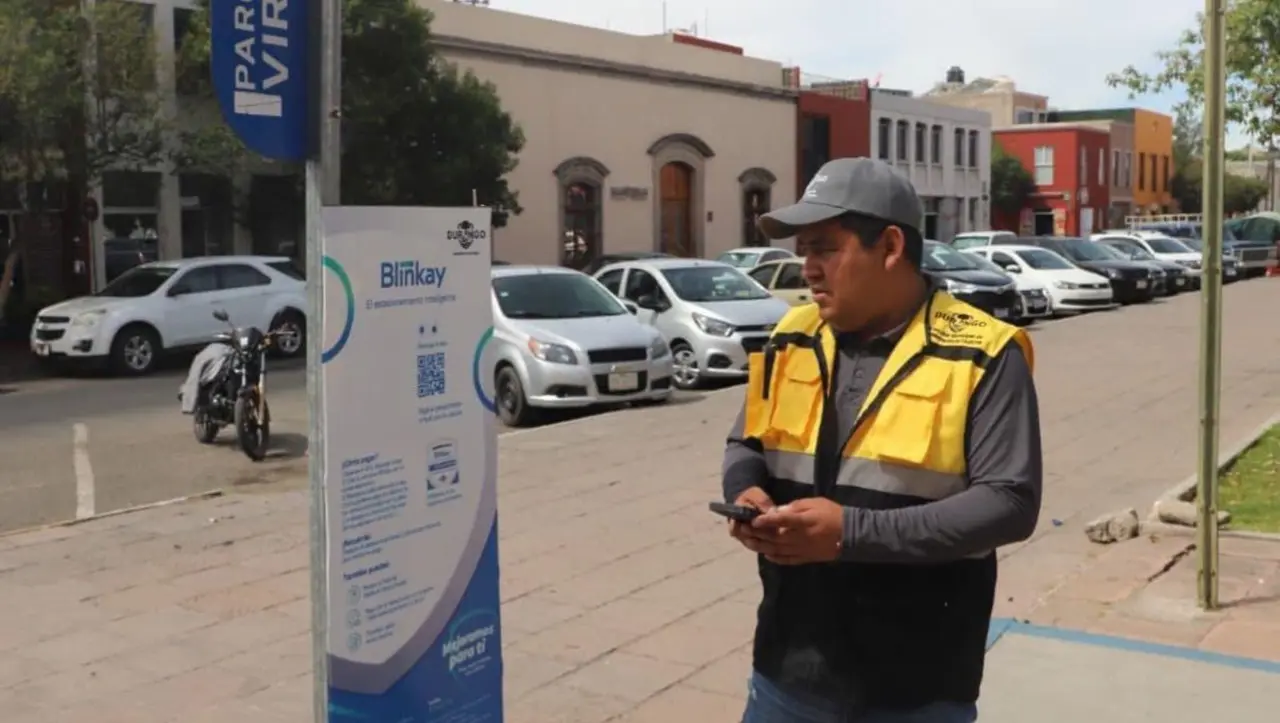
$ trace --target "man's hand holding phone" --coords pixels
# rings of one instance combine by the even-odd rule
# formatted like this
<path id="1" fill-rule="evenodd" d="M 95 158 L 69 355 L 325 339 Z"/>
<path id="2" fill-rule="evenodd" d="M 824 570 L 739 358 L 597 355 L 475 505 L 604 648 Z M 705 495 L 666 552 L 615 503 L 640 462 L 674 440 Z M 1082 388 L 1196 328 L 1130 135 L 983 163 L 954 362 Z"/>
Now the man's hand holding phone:
<path id="1" fill-rule="evenodd" d="M 767 493 L 761 487 L 752 487 L 741 494 L 735 501 L 735 505 L 755 509 L 762 513 L 767 512 L 776 506 Z M 729 529 L 730 535 L 750 550 L 755 551 L 758 546 L 757 539 L 762 531 L 754 529 L 751 523 L 734 520 L 730 520 Z"/>

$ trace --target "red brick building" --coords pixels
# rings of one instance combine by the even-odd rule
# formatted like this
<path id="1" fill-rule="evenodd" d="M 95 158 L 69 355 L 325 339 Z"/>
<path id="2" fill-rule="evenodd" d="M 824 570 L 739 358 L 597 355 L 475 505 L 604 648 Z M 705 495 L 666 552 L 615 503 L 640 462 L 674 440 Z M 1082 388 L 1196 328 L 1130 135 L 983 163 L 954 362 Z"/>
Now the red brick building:
<path id="1" fill-rule="evenodd" d="M 853 81 L 839 86 L 800 88 L 797 105 L 797 198 L 801 195 L 810 180 L 824 163 L 837 158 L 871 156 L 871 106 L 865 81 Z"/>
<path id="2" fill-rule="evenodd" d="M 1110 132 L 1092 126 L 1067 123 L 1043 123 L 1015 126 L 993 131 L 993 141 L 1008 154 L 1020 160 L 1035 179 L 1037 190 L 1017 215 L 992 210 L 993 227 L 1025 235 L 1083 236 L 1106 228 L 1110 203 Z"/>

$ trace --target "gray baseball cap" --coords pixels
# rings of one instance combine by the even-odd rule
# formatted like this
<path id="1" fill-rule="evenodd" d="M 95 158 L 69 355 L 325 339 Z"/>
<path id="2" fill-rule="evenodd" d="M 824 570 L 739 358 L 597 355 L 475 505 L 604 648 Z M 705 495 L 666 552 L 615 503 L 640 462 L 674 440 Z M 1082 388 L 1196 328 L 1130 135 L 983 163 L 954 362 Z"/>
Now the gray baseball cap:
<path id="1" fill-rule="evenodd" d="M 797 203 L 763 214 L 759 220 L 759 227 L 769 239 L 793 237 L 799 228 L 823 222 L 847 213 L 855 213 L 879 219 L 893 225 L 910 228 L 920 232 L 923 226 L 924 211 L 922 203 L 910 181 L 899 170 L 882 161 L 863 157 L 838 159 L 827 162 L 819 169 Z"/>

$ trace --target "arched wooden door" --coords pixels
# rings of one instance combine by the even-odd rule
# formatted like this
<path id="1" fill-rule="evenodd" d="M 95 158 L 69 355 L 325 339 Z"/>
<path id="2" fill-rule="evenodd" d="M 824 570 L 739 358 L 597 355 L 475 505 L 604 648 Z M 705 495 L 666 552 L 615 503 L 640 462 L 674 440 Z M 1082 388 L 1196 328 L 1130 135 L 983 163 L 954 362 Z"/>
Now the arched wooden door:
<path id="1" fill-rule="evenodd" d="M 660 173 L 660 246 L 659 251 L 681 257 L 693 257 L 697 255 L 692 234 L 693 224 L 693 205 L 692 200 L 693 168 L 685 163 L 671 162 L 662 167 Z"/>

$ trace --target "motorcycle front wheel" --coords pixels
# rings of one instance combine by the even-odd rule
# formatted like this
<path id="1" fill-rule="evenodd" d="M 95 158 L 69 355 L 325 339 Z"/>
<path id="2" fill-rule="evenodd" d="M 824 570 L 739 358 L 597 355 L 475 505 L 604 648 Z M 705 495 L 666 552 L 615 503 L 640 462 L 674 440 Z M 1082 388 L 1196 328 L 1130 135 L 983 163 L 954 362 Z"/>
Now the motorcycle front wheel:
<path id="1" fill-rule="evenodd" d="M 236 400 L 234 408 L 234 420 L 238 442 L 243 452 L 253 461 L 260 461 L 264 459 L 268 450 L 270 433 L 270 418 L 269 409 L 264 399 L 262 403 L 262 419 L 258 418 L 256 399 L 252 396 L 243 396 Z"/>
<path id="2" fill-rule="evenodd" d="M 217 436 L 221 426 L 216 422 L 212 418 L 206 406 L 201 405 L 196 407 L 193 414 L 193 430 L 196 440 L 202 444 L 211 444 Z"/>

